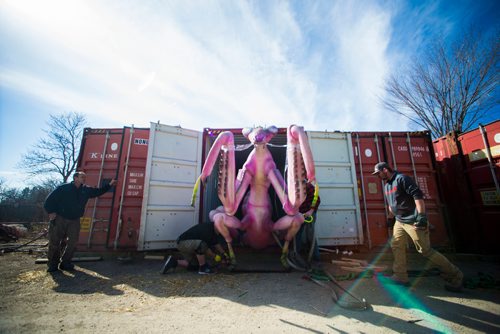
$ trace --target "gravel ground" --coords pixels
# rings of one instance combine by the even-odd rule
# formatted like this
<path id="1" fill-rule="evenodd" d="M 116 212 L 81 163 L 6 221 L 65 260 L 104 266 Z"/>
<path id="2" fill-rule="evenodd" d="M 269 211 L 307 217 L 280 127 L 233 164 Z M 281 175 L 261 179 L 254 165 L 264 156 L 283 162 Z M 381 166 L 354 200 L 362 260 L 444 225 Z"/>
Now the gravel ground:
<path id="1" fill-rule="evenodd" d="M 74 272 L 45 273 L 46 264 L 35 264 L 35 259 L 44 255 L 40 253 L 13 252 L 0 255 L 0 270 L 2 302 L 0 306 L 0 333 L 51 333 L 60 332 L 83 333 L 289 333 L 500 333 L 500 289 L 496 288 L 465 289 L 464 293 L 453 293 L 445 291 L 439 276 L 414 277 L 411 289 L 385 285 L 379 275 L 342 281 L 341 285 L 357 296 L 365 298 L 370 305 L 368 310 L 358 311 L 341 308 L 333 301 L 331 291 L 304 278 L 304 272 L 272 273 L 261 272 L 233 273 L 224 270 L 214 275 L 200 275 L 180 269 L 165 275 L 159 275 L 162 260 L 138 258 L 124 263 L 110 257 L 102 261 L 78 262 Z M 454 262 L 462 268 L 468 278 L 477 278 L 478 272 L 490 274 L 496 279 L 500 279 L 500 266 L 498 262 L 481 260 L 478 256 L 453 256 Z M 426 270 L 426 263 L 414 253 L 410 255 L 411 270 Z M 390 266 L 390 256 L 384 256 L 372 263 Z M 378 254 L 355 254 L 356 258 L 375 259 Z M 335 269 L 328 259 L 322 265 L 327 269 Z M 346 297 L 345 302 L 353 301 Z"/>

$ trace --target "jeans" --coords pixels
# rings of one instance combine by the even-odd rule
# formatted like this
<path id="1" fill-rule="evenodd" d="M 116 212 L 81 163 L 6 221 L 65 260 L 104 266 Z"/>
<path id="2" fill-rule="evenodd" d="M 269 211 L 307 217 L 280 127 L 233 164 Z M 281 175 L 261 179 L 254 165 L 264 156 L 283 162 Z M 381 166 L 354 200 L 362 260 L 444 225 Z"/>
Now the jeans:
<path id="1" fill-rule="evenodd" d="M 57 266 L 60 262 L 63 264 L 70 264 L 75 251 L 79 236 L 80 228 L 80 218 L 72 219 L 67 219 L 61 216 L 57 216 L 55 220 L 49 224 L 49 236 L 48 259 L 48 266 Z M 63 241 L 66 241 L 66 246 L 62 249 L 63 245 Z"/>

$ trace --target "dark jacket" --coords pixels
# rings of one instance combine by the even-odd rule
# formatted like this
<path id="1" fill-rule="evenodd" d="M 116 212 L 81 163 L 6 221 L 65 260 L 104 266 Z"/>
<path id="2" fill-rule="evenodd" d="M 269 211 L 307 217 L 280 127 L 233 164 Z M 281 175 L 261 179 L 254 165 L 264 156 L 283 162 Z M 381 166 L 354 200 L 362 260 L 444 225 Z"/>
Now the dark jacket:
<path id="1" fill-rule="evenodd" d="M 413 179 L 407 175 L 401 174 L 395 171 L 391 179 L 387 181 L 384 187 L 385 196 L 389 205 L 397 220 L 403 223 L 414 223 L 416 218 L 417 212 L 416 210 L 415 199 L 423 199 L 423 194 Z"/>
<path id="2" fill-rule="evenodd" d="M 72 181 L 71 183 L 64 184 L 58 187 L 50 193 L 44 203 L 44 207 L 47 213 L 54 213 L 67 219 L 76 219 L 82 217 L 84 213 L 85 207 L 89 198 L 93 198 L 102 195 L 110 189 L 110 185 L 108 184 L 100 188 L 90 187 L 82 184 L 78 189 Z"/>
<path id="3" fill-rule="evenodd" d="M 299 212 L 301 213 L 305 213 L 309 211 L 311 209 L 313 209 L 313 213 L 317 211 L 321 201 L 320 197 L 318 195 L 317 201 L 314 206 L 312 208 L 312 204 L 314 197 L 315 188 L 311 183 L 307 183 L 306 186 L 306 197 L 304 201 L 299 208 Z"/>
<path id="4" fill-rule="evenodd" d="M 214 223 L 212 222 L 206 222 L 208 223 L 203 223 L 195 225 L 180 235 L 176 242 L 187 240 L 201 240 L 207 243 L 210 247 L 220 243 L 224 240 L 220 234 L 218 235 L 215 230 Z"/>

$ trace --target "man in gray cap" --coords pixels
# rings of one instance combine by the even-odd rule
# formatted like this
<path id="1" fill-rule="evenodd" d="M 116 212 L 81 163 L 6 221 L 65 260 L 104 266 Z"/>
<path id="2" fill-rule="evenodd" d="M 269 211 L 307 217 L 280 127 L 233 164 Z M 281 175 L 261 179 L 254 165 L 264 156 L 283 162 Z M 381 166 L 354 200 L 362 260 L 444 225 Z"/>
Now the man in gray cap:
<path id="1" fill-rule="evenodd" d="M 429 260 L 441 270 L 441 276 L 446 281 L 445 288 L 450 291 L 457 292 L 462 291 L 463 279 L 463 273 L 445 257 L 440 253 L 432 249 L 430 245 L 428 222 L 426 214 L 425 205 L 422 192 L 413 179 L 392 169 L 386 162 L 380 162 L 375 165 L 373 175 L 378 175 L 385 183 L 384 188 L 384 192 L 388 205 L 390 213 L 395 217 L 395 223 L 393 227 L 393 236 L 391 242 L 391 246 L 394 258 L 393 269 L 393 276 L 390 278 L 391 282 L 405 286 L 409 285 L 406 263 L 406 249 L 407 235 L 411 238 L 417 251 Z"/>

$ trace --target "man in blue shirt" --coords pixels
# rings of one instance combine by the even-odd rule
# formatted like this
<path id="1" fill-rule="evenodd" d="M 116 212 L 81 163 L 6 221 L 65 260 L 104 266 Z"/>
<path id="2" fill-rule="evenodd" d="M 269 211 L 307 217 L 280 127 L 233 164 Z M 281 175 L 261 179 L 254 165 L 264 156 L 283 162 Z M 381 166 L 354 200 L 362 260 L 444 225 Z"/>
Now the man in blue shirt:
<path id="1" fill-rule="evenodd" d="M 413 179 L 392 169 L 386 162 L 380 162 L 375 165 L 373 175 L 378 175 L 385 183 L 384 188 L 384 192 L 390 212 L 395 218 L 395 223 L 393 227 L 393 235 L 391 243 L 394 258 L 393 269 L 394 274 L 391 278 L 392 282 L 407 286 L 409 285 L 406 263 L 406 247 L 407 235 L 411 238 L 417 251 L 429 260 L 440 269 L 441 275 L 446 281 L 445 288 L 450 291 L 458 292 L 461 291 L 463 282 L 463 273 L 445 257 L 440 253 L 432 249 L 430 245 L 428 222 L 426 214 L 425 205 L 422 192 Z"/>
<path id="2" fill-rule="evenodd" d="M 108 191 L 117 182 L 114 178 L 107 184 L 100 188 L 96 188 L 85 185 L 86 175 L 84 172 L 76 172 L 73 177 L 73 181 L 62 185 L 58 187 L 49 194 L 44 204 L 44 208 L 48 214 L 50 222 L 49 227 L 48 272 L 54 272 L 59 269 L 64 270 L 73 270 L 74 266 L 71 262 L 79 236 L 80 228 L 80 217 L 83 216 L 88 199 L 100 196 Z M 61 242 L 66 238 L 66 245 L 61 258 Z"/>

